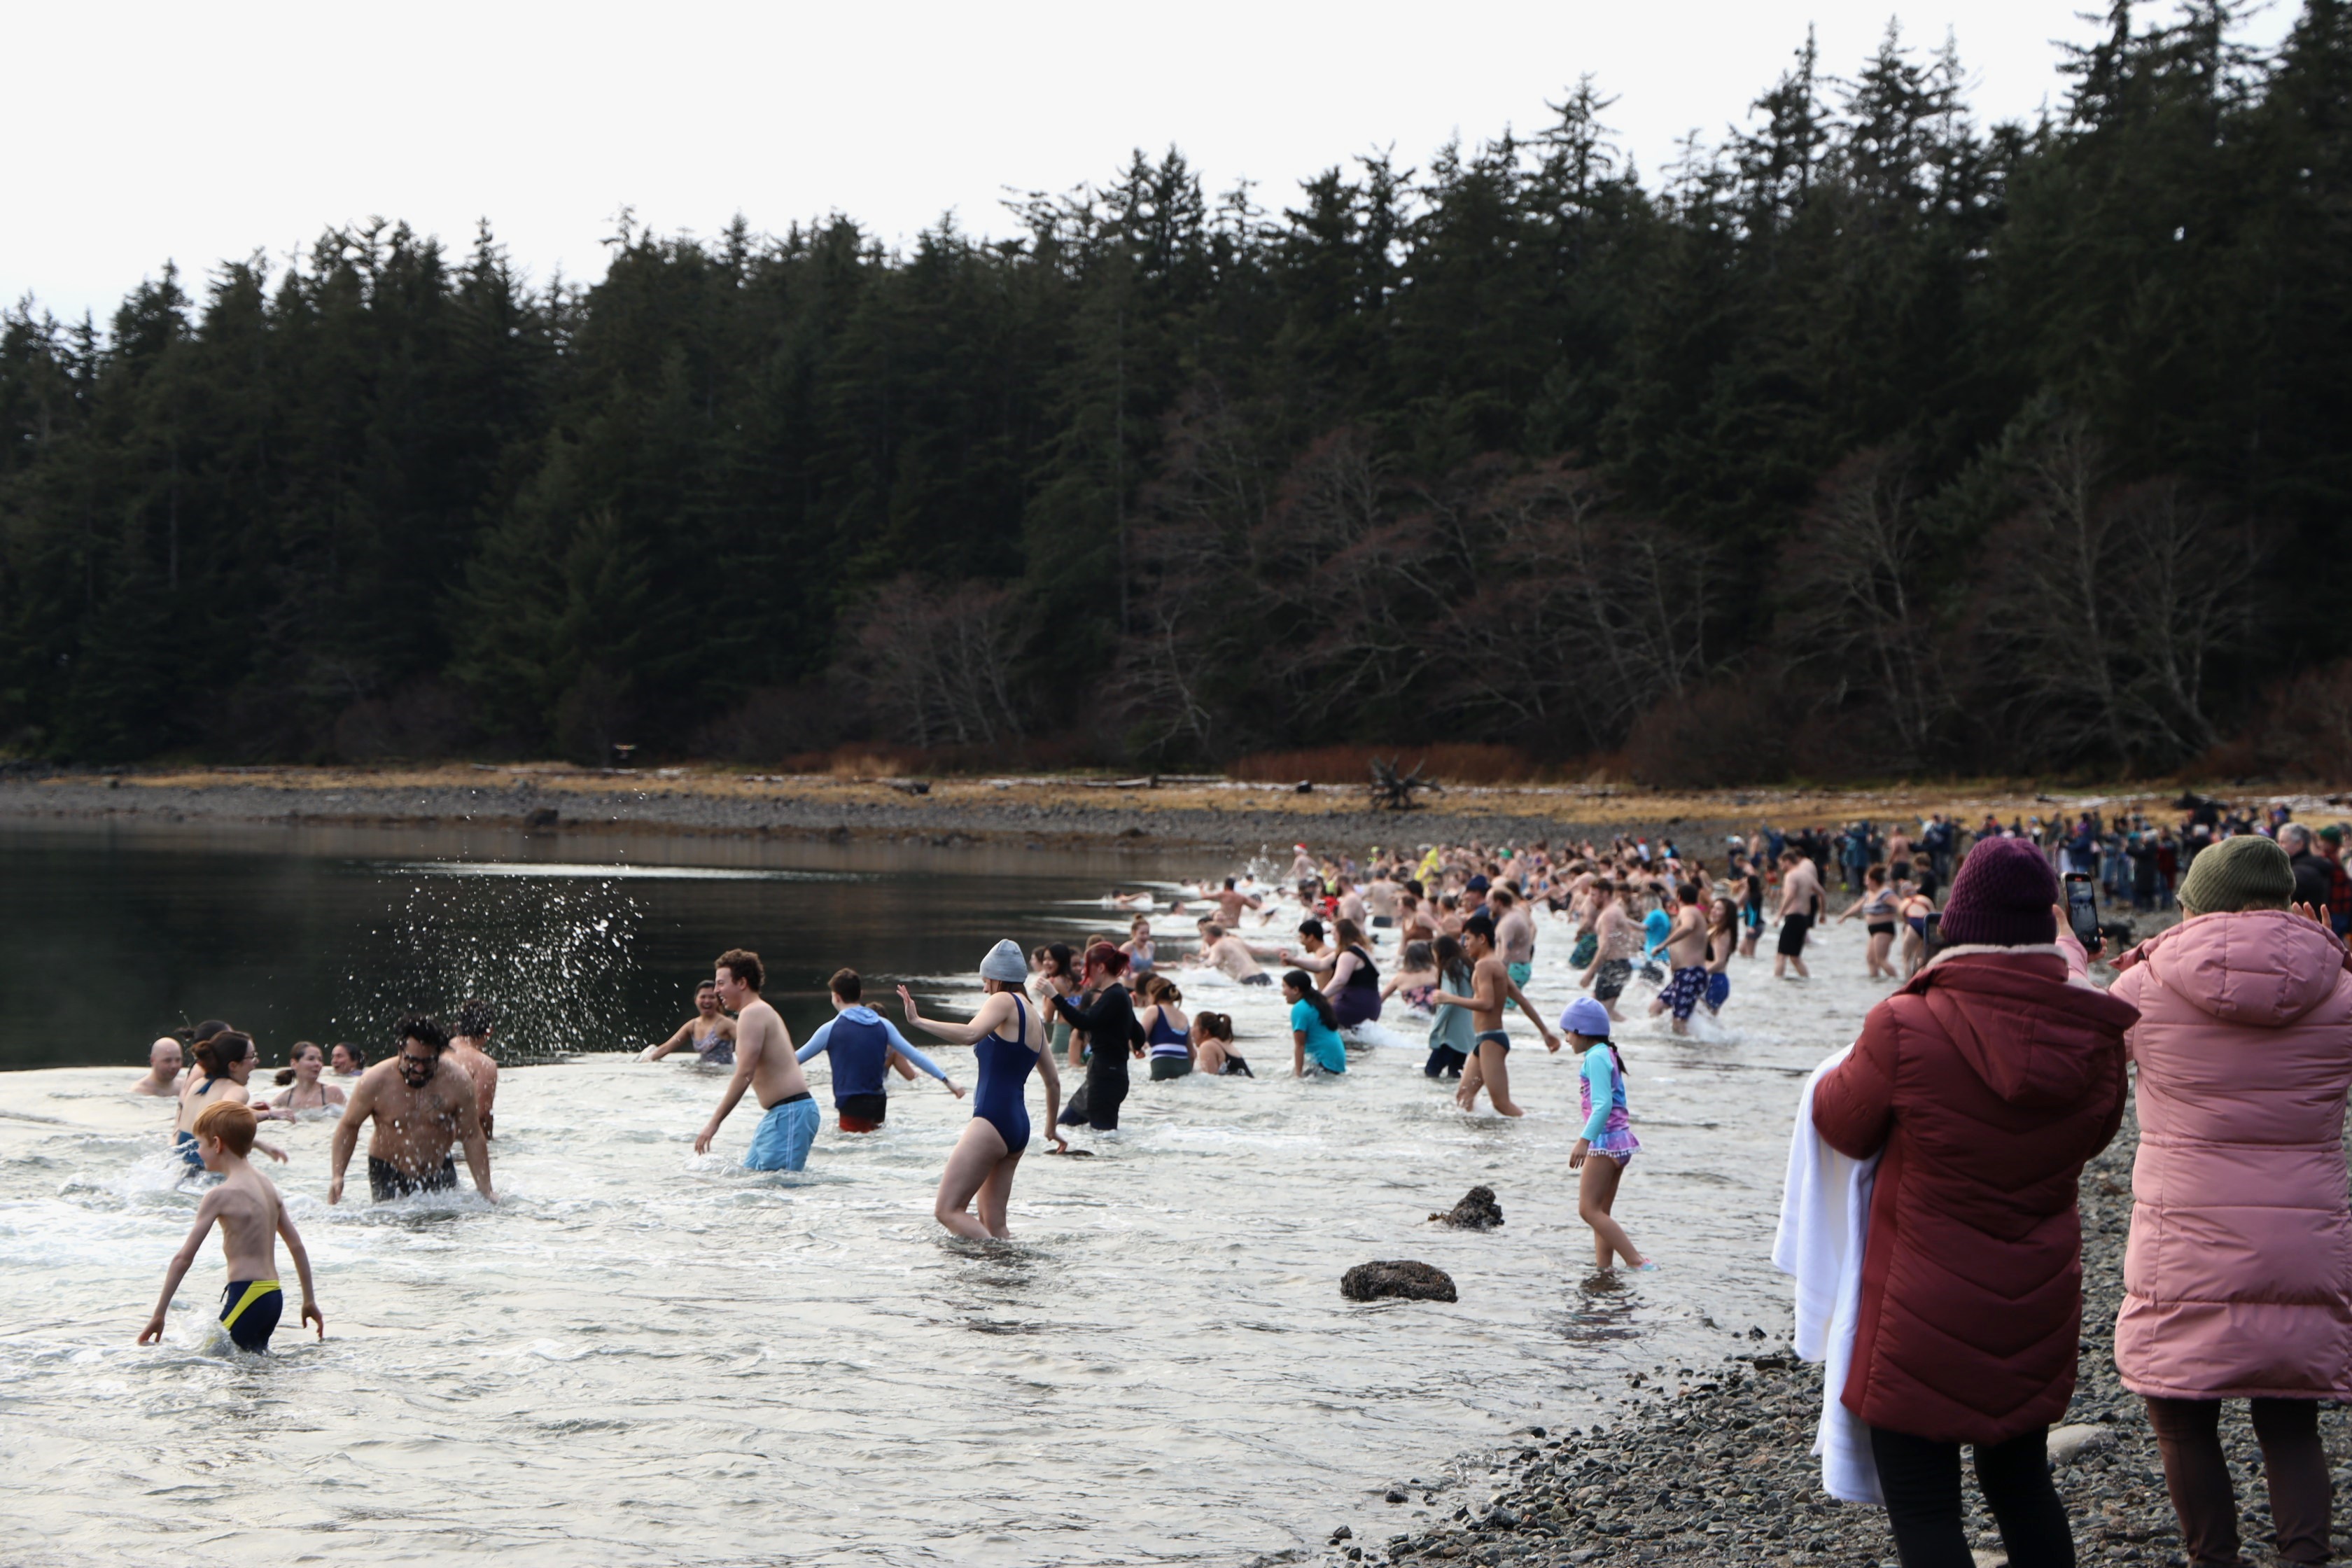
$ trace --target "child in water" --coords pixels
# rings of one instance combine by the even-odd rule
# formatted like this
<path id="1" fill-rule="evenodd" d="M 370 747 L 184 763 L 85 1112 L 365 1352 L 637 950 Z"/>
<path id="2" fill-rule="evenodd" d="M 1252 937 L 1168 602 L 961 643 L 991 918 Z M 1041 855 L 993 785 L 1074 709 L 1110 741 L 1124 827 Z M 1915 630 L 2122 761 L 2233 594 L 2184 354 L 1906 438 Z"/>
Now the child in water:
<path id="1" fill-rule="evenodd" d="M 1613 1258 L 1621 1258 L 1631 1268 L 1654 1269 L 1654 1263 L 1638 1252 L 1626 1231 L 1612 1217 L 1613 1203 L 1625 1166 L 1641 1146 L 1631 1130 L 1622 1059 L 1610 1037 L 1612 1021 L 1601 1003 L 1586 996 L 1571 1004 L 1560 1017 L 1560 1027 L 1582 1058 L 1580 1094 L 1587 1124 L 1570 1154 L 1570 1170 L 1580 1170 L 1580 1215 L 1593 1231 L 1596 1268 L 1609 1269 Z"/>
<path id="2" fill-rule="evenodd" d="M 137 1342 L 159 1342 L 164 1330 L 166 1310 L 209 1231 L 219 1224 L 229 1281 L 223 1296 L 219 1320 L 237 1349 L 264 1353 L 282 1312 L 283 1296 L 277 1276 L 274 1236 L 283 1236 L 294 1261 L 304 1297 L 300 1320 L 313 1322 L 323 1339 L 323 1314 L 316 1304 L 309 1255 L 273 1184 L 247 1162 L 258 1129 L 255 1113 L 244 1104 L 226 1100 L 208 1107 L 198 1116 L 193 1129 L 205 1168 L 224 1178 L 204 1195 L 186 1239 L 168 1267 L 162 1296 Z"/>

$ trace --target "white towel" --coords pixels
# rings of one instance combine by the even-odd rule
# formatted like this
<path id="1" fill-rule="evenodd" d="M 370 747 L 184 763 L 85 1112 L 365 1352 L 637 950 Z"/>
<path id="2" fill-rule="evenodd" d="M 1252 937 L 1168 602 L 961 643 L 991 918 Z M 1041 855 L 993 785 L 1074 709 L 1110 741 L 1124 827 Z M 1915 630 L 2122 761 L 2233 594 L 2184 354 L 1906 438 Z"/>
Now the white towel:
<path id="1" fill-rule="evenodd" d="M 1853 1356 L 1871 1193 L 1878 1156 L 1857 1162 L 1835 1151 L 1814 1130 L 1811 1111 L 1815 1088 L 1822 1075 L 1847 1057 L 1851 1046 L 1826 1058 L 1808 1079 L 1799 1101 L 1772 1258 L 1774 1267 L 1795 1280 L 1796 1350 L 1801 1360 L 1824 1363 L 1823 1407 L 1812 1452 L 1822 1459 L 1823 1487 L 1833 1498 L 1884 1506 L 1866 1426 L 1841 1400 Z"/>

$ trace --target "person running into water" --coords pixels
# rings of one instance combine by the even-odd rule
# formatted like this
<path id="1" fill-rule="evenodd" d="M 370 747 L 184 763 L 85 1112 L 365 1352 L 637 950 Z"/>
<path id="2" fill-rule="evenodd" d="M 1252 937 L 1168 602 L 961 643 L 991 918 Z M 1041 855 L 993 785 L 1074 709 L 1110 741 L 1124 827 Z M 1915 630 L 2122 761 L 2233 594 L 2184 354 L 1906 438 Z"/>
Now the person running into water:
<path id="1" fill-rule="evenodd" d="M 1675 888 L 1671 924 L 1664 947 L 1671 973 L 1668 985 L 1651 1004 L 1650 1014 L 1654 1016 L 1672 1009 L 1674 1034 L 1687 1035 L 1690 1016 L 1706 994 L 1708 982 L 1708 938 L 1698 902 L 1698 889 L 1688 882 Z"/>
<path id="2" fill-rule="evenodd" d="M 1245 1059 L 1234 1050 L 1234 1025 L 1228 1014 L 1205 1011 L 1193 1016 L 1191 1035 L 1197 1069 L 1210 1076 L 1255 1076 Z"/>
<path id="3" fill-rule="evenodd" d="M 1295 969 L 1285 973 L 1281 982 L 1283 997 L 1289 1005 L 1294 1045 L 1294 1077 L 1305 1077 L 1311 1067 L 1318 1074 L 1340 1075 L 1348 1071 L 1345 1047 L 1338 1032 L 1336 1014 L 1332 1005 L 1305 971 Z"/>
<path id="4" fill-rule="evenodd" d="M 1586 1125 L 1570 1154 L 1570 1170 L 1580 1171 L 1579 1215 L 1592 1230 L 1596 1268 L 1609 1270 L 1614 1257 L 1635 1269 L 1649 1270 L 1656 1266 L 1636 1249 L 1629 1235 L 1613 1217 L 1613 1204 L 1626 1165 L 1641 1146 L 1630 1125 L 1623 1062 L 1611 1037 L 1611 1017 L 1594 998 L 1580 998 L 1565 1009 L 1559 1026 L 1583 1060 L 1579 1088 Z"/>
<path id="5" fill-rule="evenodd" d="M 1741 942 L 1741 915 L 1738 904 L 1730 897 L 1717 897 L 1711 905 L 1707 938 L 1707 978 L 1705 1003 L 1711 1016 L 1717 1015 L 1730 994 L 1728 965 Z"/>
<path id="6" fill-rule="evenodd" d="M 1775 979 L 1786 978 L 1784 968 L 1793 965 L 1798 979 L 1810 978 L 1802 955 L 1808 935 L 1823 904 L 1823 894 L 1819 871 L 1812 859 L 1793 848 L 1783 855 L 1779 917 L 1780 927 L 1774 963 Z"/>
<path id="7" fill-rule="evenodd" d="M 696 1011 L 669 1038 L 641 1052 L 638 1061 L 658 1061 L 682 1048 L 691 1048 L 698 1062 L 716 1066 L 733 1066 L 736 1022 L 727 1016 L 719 1004 L 714 981 L 703 981 L 698 985 L 694 1000 Z"/>
<path id="8" fill-rule="evenodd" d="M 1615 1005 L 1633 973 L 1633 960 L 1640 952 L 1643 934 L 1629 912 L 1639 891 L 1631 881 L 1613 884 L 1596 920 L 1597 942 L 1592 970 L 1588 973 L 1594 998 L 1600 1002 L 1612 1020 L 1623 1021 Z"/>
<path id="9" fill-rule="evenodd" d="M 337 1042 L 331 1050 L 329 1058 L 330 1069 L 336 1078 L 356 1078 L 363 1071 L 367 1064 L 363 1048 L 351 1042 Z"/>
<path id="10" fill-rule="evenodd" d="M 885 1123 L 887 1107 L 887 1073 L 895 1066 L 910 1079 L 916 1068 L 942 1082 L 959 1100 L 966 1094 L 931 1058 L 910 1044 L 896 1027 L 862 1002 L 862 981 L 856 972 L 843 967 L 829 979 L 829 995 L 836 1016 L 820 1026 L 795 1055 L 803 1067 L 821 1052 L 829 1054 L 839 1130 L 848 1134 L 878 1131 Z"/>
<path id="11" fill-rule="evenodd" d="M 495 1026 L 495 1013 L 488 1003 L 470 997 L 461 1003 L 450 1026 L 447 1055 L 475 1080 L 478 1113 L 485 1138 L 494 1137 L 494 1104 L 498 1089 L 499 1067 L 488 1052 L 489 1040 Z"/>
<path id="12" fill-rule="evenodd" d="M 765 973 L 757 953 L 730 948 L 715 961 L 714 986 L 721 1005 L 737 1016 L 737 1058 L 730 1084 L 694 1144 L 697 1154 L 707 1153 L 720 1127 L 748 1090 L 754 1090 L 764 1113 L 741 1163 L 746 1170 L 802 1172 L 821 1119 L 782 1019 L 761 995 Z"/>
<path id="13" fill-rule="evenodd" d="M 192 1176 L 205 1170 L 194 1128 L 203 1111 L 216 1103 L 249 1104 L 247 1084 L 259 1058 L 252 1039 L 239 1031 L 226 1029 L 199 1040 L 193 1048 L 198 1064 L 181 1094 L 173 1146 Z M 267 1154 L 283 1163 L 288 1155 L 271 1144 L 256 1143 Z M 266 1106 L 257 1120 L 275 1116 Z"/>
<path id="14" fill-rule="evenodd" d="M 1126 954 L 1107 942 L 1097 942 L 1087 950 L 1082 978 L 1064 973 L 1052 976 L 1056 1014 L 1091 1044 L 1086 1061 L 1086 1081 L 1061 1121 L 1074 1123 L 1082 1121 L 1095 1131 L 1117 1130 L 1120 1106 L 1130 1089 L 1128 1065 L 1130 1051 L 1140 1057 L 1145 1039 L 1134 1012 L 1132 994 L 1119 980 L 1127 964 Z M 1082 1007 L 1073 999 L 1082 987 L 1100 987 L 1092 1005 Z"/>
<path id="15" fill-rule="evenodd" d="M 1061 1085 L 1043 1021 L 1024 1001 L 1021 989 L 1029 973 L 1017 944 L 1005 939 L 989 952 L 979 969 L 985 997 L 972 1018 L 962 1025 L 924 1018 L 908 987 L 898 987 L 908 1026 L 974 1048 L 977 1077 L 973 1115 L 948 1159 L 935 1199 L 934 1217 L 951 1233 L 972 1239 L 1007 1239 L 1007 1213 L 1014 1173 L 1032 1139 L 1024 1087 L 1033 1067 L 1045 1084 L 1047 1135 L 1056 1153 L 1066 1153 L 1067 1144 L 1055 1129 Z"/>
<path id="16" fill-rule="evenodd" d="M 1468 1007 L 1439 1003 L 1437 997 L 1444 992 L 1467 992 L 1472 986 L 1472 967 L 1463 953 L 1459 938 L 1442 934 L 1428 944 L 1438 980 L 1426 993 L 1433 1011 L 1428 1040 L 1431 1049 L 1423 1069 L 1425 1077 L 1434 1079 L 1445 1077 L 1460 1079 L 1476 1049 L 1475 1031 Z"/>
<path id="17" fill-rule="evenodd" d="M 1440 983 L 1431 942 L 1416 940 L 1403 944 L 1398 965 L 1381 993 L 1383 1002 L 1402 993 L 1404 1005 L 1411 1010 L 1426 1015 L 1433 1011 L 1432 999 Z"/>
<path id="18" fill-rule="evenodd" d="M 131 1093 L 158 1098 L 175 1097 L 178 1088 L 178 1079 L 184 1065 L 184 1047 L 175 1037 L 166 1036 L 156 1038 L 151 1045 L 149 1069 L 131 1085 Z"/>
<path id="19" fill-rule="evenodd" d="M 1154 974 L 1144 979 L 1138 990 L 1148 1005 L 1137 1011 L 1137 1018 L 1146 1036 L 1150 1077 L 1154 1082 L 1190 1075 L 1195 1068 L 1191 1021 L 1181 1008 L 1181 991 L 1165 976 Z"/>
<path id="20" fill-rule="evenodd" d="M 1865 921 L 1866 937 L 1865 959 L 1867 978 L 1898 978 L 1890 955 L 1897 922 L 1899 900 L 1895 889 L 1888 885 L 1886 866 L 1873 864 L 1864 874 L 1864 890 L 1851 907 L 1838 917 L 1839 925 L 1859 915 Z"/>
<path id="21" fill-rule="evenodd" d="M 160 1342 L 165 1328 L 167 1310 L 210 1231 L 218 1224 L 228 1277 L 218 1318 L 236 1349 L 264 1353 L 282 1314 L 283 1294 L 277 1275 L 275 1240 L 281 1236 L 294 1262 L 304 1300 L 299 1321 L 313 1323 L 323 1340 L 323 1313 L 317 1302 L 310 1257 L 273 1184 L 247 1163 L 258 1123 L 247 1104 L 223 1100 L 205 1106 L 194 1129 L 203 1167 L 222 1178 L 203 1196 L 187 1237 L 169 1264 L 161 1297 L 136 1342 L 144 1345 Z"/>
<path id="22" fill-rule="evenodd" d="M 297 1116 L 303 1111 L 322 1111 L 340 1115 L 347 1098 L 341 1087 L 320 1081 L 327 1062 L 322 1048 L 315 1042 L 300 1041 L 291 1050 L 291 1065 L 278 1075 L 279 1083 L 290 1085 L 273 1100 L 272 1108 L 283 1116 Z"/>
<path id="23" fill-rule="evenodd" d="M 1244 909 L 1255 912 L 1265 910 L 1262 899 L 1236 890 L 1235 879 L 1229 877 L 1223 879 L 1223 888 L 1212 896 L 1220 911 L 1222 924 L 1228 930 L 1239 930 L 1241 913 Z"/>
<path id="24" fill-rule="evenodd" d="M 1902 938 L 1903 977 L 1907 980 L 1916 973 L 1926 958 L 1927 920 L 1935 911 L 1934 900 L 1919 886 L 1907 879 L 1896 883 L 1899 898 L 1897 909 L 1903 924 Z"/>
<path id="25" fill-rule="evenodd" d="M 1525 1114 L 1510 1096 L 1507 1063 L 1509 1037 L 1503 1020 L 1503 1008 L 1514 1000 L 1530 1019 L 1537 1016 L 1496 950 L 1494 923 L 1488 916 L 1480 913 L 1465 921 L 1461 949 L 1472 963 L 1471 990 L 1467 995 L 1441 991 L 1434 998 L 1437 1002 L 1468 1008 L 1475 1033 L 1474 1063 L 1465 1068 L 1455 1098 L 1464 1110 L 1472 1109 L 1482 1087 L 1497 1113 L 1515 1118 Z M 1539 1030 L 1549 1050 L 1558 1051 L 1559 1042 L 1538 1022 Z"/>
<path id="26" fill-rule="evenodd" d="M 1490 890 L 1487 900 L 1494 916 L 1497 949 L 1505 963 L 1507 974 L 1514 984 L 1522 988 L 1532 979 L 1532 962 L 1536 949 L 1537 933 L 1531 913 L 1515 890 L 1507 885 L 1496 885 Z"/>
<path id="27" fill-rule="evenodd" d="M 1349 1029 L 1381 1017 L 1382 997 L 1378 969 L 1370 955 L 1360 924 L 1343 916 L 1336 921 L 1334 930 L 1339 943 L 1330 970 L 1322 985 L 1326 994 L 1331 1001 L 1339 1029 Z"/>
<path id="28" fill-rule="evenodd" d="M 1250 946 L 1223 924 L 1209 921 L 1201 927 L 1203 942 L 1194 961 L 1201 965 L 1216 969 L 1243 984 L 1271 986 L 1272 981 Z"/>
<path id="29" fill-rule="evenodd" d="M 352 1089 L 331 1145 L 330 1205 L 341 1202 L 348 1165 L 362 1124 L 372 1121 L 367 1168 L 372 1196 L 380 1203 L 420 1193 L 455 1190 L 457 1184 L 451 1147 L 461 1144 L 474 1184 L 485 1202 L 496 1203 L 486 1137 L 481 1126 L 474 1079 L 446 1055 L 447 1035 L 438 1019 L 413 1011 L 394 1023 L 395 1055 L 364 1071 Z"/>

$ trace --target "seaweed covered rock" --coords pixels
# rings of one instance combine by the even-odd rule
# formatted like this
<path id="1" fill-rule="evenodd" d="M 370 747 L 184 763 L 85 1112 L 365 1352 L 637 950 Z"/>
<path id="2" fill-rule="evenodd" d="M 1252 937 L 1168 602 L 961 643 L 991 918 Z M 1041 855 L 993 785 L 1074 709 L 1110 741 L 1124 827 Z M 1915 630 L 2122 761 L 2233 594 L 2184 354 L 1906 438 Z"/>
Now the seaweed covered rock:
<path id="1" fill-rule="evenodd" d="M 1462 1200 L 1451 1211 L 1430 1215 L 1430 1220 L 1455 1228 L 1486 1231 L 1504 1225 L 1502 1211 L 1492 1189 L 1482 1184 L 1472 1187 Z"/>
<path id="2" fill-rule="evenodd" d="M 1374 1261 L 1351 1268 L 1343 1277 L 1340 1287 L 1343 1297 L 1350 1300 L 1364 1301 L 1397 1298 L 1452 1302 L 1457 1300 L 1454 1283 L 1445 1272 L 1425 1263 L 1411 1260 Z"/>

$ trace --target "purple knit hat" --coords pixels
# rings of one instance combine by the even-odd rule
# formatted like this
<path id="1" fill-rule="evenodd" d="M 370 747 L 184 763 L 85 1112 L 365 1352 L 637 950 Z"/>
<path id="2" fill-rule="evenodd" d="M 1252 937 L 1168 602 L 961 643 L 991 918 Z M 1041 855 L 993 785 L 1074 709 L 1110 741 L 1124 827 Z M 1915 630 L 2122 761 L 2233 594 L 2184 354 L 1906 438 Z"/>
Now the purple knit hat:
<path id="1" fill-rule="evenodd" d="M 1987 838 L 1974 846 L 1958 871 L 1940 924 L 1943 944 L 2011 947 L 2053 943 L 2056 939 L 2054 905 L 2059 894 L 2057 878 L 2040 850 L 2027 840 L 2014 838 Z"/>

